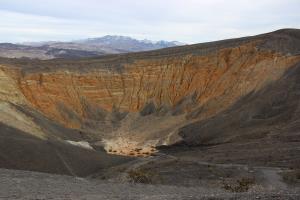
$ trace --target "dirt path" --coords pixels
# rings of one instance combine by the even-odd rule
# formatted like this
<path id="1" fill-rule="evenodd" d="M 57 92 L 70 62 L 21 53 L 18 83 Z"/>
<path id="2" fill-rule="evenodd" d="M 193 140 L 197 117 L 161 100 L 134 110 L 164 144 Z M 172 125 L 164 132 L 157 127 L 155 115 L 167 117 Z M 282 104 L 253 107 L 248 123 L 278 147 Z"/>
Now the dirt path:
<path id="1" fill-rule="evenodd" d="M 268 169 L 264 168 L 260 170 L 262 171 L 262 172 L 268 185 L 269 185 L 274 188 L 284 190 L 288 188 L 288 186 L 282 181 L 282 177 L 278 174 L 280 171 L 272 169 Z M 273 188 L 269 188 L 271 189 Z"/>

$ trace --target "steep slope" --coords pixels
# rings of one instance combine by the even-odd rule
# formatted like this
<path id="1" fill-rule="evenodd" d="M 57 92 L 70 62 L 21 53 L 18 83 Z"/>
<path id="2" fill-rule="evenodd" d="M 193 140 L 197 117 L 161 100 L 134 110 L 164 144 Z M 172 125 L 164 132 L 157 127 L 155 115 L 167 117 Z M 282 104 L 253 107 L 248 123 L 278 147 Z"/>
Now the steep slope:
<path id="1" fill-rule="evenodd" d="M 157 51 L 105 56 L 95 59 L 34 61 L 2 59 L 1 64 L 2 77 L 0 83 L 9 80 L 14 92 L 4 84 L 1 100 L 12 103 L 22 108 L 29 107 L 54 122 L 66 128 L 78 131 L 85 140 L 96 146 L 103 146 L 108 152 L 129 155 L 141 154 L 146 155 L 156 151 L 155 146 L 176 144 L 183 142 L 189 145 L 211 144 L 248 139 L 252 137 L 256 139 L 267 136 L 250 132 L 241 135 L 238 128 L 245 120 L 236 116 L 244 116 L 244 113 L 259 113 L 259 108 L 251 108 L 259 105 L 254 97 L 247 101 L 252 103 L 240 103 L 241 107 L 225 118 L 219 117 L 251 94 L 260 94 L 259 98 L 266 104 L 269 100 L 277 97 L 272 95 L 264 100 L 264 91 L 281 80 L 285 83 L 289 80 L 295 83 L 297 79 L 282 78 L 287 71 L 291 71 L 297 67 L 300 61 L 300 31 L 296 29 L 287 29 L 257 36 L 179 47 L 169 48 Z M 285 107 L 278 106 L 273 112 L 284 113 Z M 282 87 L 278 91 L 273 93 L 281 97 Z M 256 124 L 250 124 L 249 129 L 255 130 Z"/>
<path id="2" fill-rule="evenodd" d="M 186 142 L 190 144 L 210 144 L 237 141 L 241 141 L 252 138 L 257 139 L 267 137 L 278 137 L 285 140 L 293 140 L 298 141 L 300 136 L 297 132 L 298 122 L 300 117 L 299 114 L 300 74 L 300 62 L 291 68 L 277 81 L 260 90 L 252 92 L 241 98 L 230 107 L 224 111 L 208 119 L 195 122 L 184 127 L 180 130 L 180 134 L 185 138 Z"/>
<path id="3" fill-rule="evenodd" d="M 116 156 L 107 155 L 103 149 L 95 148 L 85 148 L 82 142 L 87 138 L 78 130 L 69 129 L 55 122 L 48 119 L 37 110 L 35 110 L 31 107 L 31 103 L 26 100 L 25 96 L 21 93 L 17 84 L 17 75 L 14 70 L 0 69 L 0 122 L 0 168 L 22 169 L 46 172 L 50 173 L 65 174 L 75 176 L 85 176 L 95 172 L 100 169 L 105 168 L 122 163 L 130 161 L 132 159 Z M 87 163 L 84 165 L 81 163 Z"/>
<path id="4" fill-rule="evenodd" d="M 181 136 L 182 140 L 170 147 L 160 147 L 163 152 L 191 160 L 199 160 L 207 162 L 228 163 L 240 163 L 249 165 L 285 167 L 299 169 L 300 165 L 300 149 L 298 148 L 300 144 L 299 124 L 299 99 L 300 64 L 298 63 L 292 67 L 278 80 L 257 91 L 254 91 L 241 98 L 231 106 L 225 110 L 205 120 L 197 120 L 187 124 L 178 130 L 178 134 Z"/>

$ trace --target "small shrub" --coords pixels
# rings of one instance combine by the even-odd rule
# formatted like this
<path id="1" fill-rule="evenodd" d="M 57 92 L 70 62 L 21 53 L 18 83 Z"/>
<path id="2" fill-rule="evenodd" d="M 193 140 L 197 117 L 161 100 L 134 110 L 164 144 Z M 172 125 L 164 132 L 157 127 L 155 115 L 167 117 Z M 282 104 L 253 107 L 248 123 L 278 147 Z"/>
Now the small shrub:
<path id="1" fill-rule="evenodd" d="M 295 169 L 297 170 L 294 170 L 287 172 L 282 173 L 283 180 L 287 182 L 292 184 L 299 183 L 300 183 L 300 169 Z"/>
<path id="2" fill-rule="evenodd" d="M 223 183 L 223 188 L 226 190 L 233 192 L 247 192 L 249 190 L 250 186 L 254 184 L 254 182 L 255 182 L 253 178 L 244 178 L 237 180 L 236 183 L 232 184 L 227 183 Z"/>
<path id="3" fill-rule="evenodd" d="M 150 172 L 145 170 L 138 169 L 136 170 L 132 170 L 128 172 L 128 176 L 129 176 L 131 182 L 134 183 L 138 183 L 151 184 L 153 181 L 154 174 Z"/>

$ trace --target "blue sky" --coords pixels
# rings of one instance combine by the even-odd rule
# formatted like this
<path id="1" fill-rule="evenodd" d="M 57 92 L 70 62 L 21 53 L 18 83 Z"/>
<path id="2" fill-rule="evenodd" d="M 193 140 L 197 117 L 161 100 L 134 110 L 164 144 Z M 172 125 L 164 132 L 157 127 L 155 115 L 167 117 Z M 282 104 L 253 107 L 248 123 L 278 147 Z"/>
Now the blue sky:
<path id="1" fill-rule="evenodd" d="M 282 28 L 300 28 L 300 0 L 192 0 L 0 0 L 0 42 L 13 42 L 61 40 L 63 41 L 108 35 L 122 35 L 134 37 L 139 39 L 164 40 L 175 40 L 188 43 L 196 43 L 257 34 L 271 31 Z"/>

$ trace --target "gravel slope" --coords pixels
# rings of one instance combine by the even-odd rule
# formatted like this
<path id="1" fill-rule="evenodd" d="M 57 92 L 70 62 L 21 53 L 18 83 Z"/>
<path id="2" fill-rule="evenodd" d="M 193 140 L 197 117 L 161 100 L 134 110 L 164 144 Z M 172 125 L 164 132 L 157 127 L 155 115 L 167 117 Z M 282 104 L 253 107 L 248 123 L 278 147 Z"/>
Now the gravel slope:
<path id="1" fill-rule="evenodd" d="M 135 200 L 140 199 L 144 200 L 149 199 L 153 200 L 170 199 L 180 200 L 187 199 L 295 199 L 295 200 L 300 198 L 300 193 L 296 191 L 254 191 L 247 193 L 241 193 L 237 194 L 211 190 L 204 188 L 166 186 L 154 185 L 130 184 L 117 184 L 106 182 L 73 177 L 34 172 L 0 169 L 0 199 L 40 199 L 71 199 L 78 200 L 84 199 L 88 200 L 97 199 L 110 199 Z"/>

